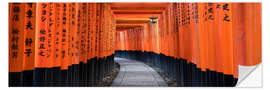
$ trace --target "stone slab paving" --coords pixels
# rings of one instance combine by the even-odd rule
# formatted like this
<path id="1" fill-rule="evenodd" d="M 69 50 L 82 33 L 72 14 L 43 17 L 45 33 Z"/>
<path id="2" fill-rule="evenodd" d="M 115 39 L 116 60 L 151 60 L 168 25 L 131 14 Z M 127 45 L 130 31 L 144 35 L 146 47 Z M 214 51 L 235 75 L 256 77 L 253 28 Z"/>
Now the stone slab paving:
<path id="1" fill-rule="evenodd" d="M 118 62 L 120 65 L 120 70 L 117 77 L 116 77 L 111 86 L 114 87 L 164 87 L 168 86 L 166 82 L 163 79 L 154 69 L 143 63 L 135 60 L 131 60 L 123 58 L 117 58 L 116 56 L 115 61 Z"/>

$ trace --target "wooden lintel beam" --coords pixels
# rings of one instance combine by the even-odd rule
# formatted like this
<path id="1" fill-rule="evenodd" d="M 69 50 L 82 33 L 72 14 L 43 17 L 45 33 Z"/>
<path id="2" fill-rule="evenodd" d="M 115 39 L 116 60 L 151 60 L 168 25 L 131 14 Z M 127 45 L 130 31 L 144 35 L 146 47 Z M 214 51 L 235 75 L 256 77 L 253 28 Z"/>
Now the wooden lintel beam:
<path id="1" fill-rule="evenodd" d="M 123 12 L 121 11 L 112 12 L 115 14 L 162 14 L 162 12 L 139 12 L 127 11 Z"/>
<path id="2" fill-rule="evenodd" d="M 150 21 L 148 20 L 116 20 L 116 23 L 148 23 Z"/>
<path id="3" fill-rule="evenodd" d="M 165 8 L 169 6 L 169 3 L 111 3 L 110 6 L 114 8 L 117 7 L 123 7 L 127 8 L 140 7 L 148 8 L 148 7 L 152 8 L 150 7 L 161 7 Z"/>
<path id="4" fill-rule="evenodd" d="M 119 19 L 117 20 L 122 19 L 148 19 L 153 16 L 158 17 L 158 18 L 162 15 L 160 14 L 115 14 L 116 19 Z"/>
<path id="5" fill-rule="evenodd" d="M 164 10 L 167 8 L 163 7 L 111 7 L 111 10 Z"/>

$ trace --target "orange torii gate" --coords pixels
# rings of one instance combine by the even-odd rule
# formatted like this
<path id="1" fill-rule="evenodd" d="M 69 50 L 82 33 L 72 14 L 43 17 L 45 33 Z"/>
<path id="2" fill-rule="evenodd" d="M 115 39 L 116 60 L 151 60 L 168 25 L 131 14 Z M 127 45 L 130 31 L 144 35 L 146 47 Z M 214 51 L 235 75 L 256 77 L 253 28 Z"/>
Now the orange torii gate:
<path id="1" fill-rule="evenodd" d="M 261 3 L 9 3 L 9 86 L 96 86 L 100 85 L 104 77 L 113 71 L 114 67 L 114 54 L 119 57 L 131 58 L 142 61 L 151 66 L 159 68 L 162 73 L 176 82 L 178 86 L 235 86 L 238 78 L 238 65 L 251 66 L 261 64 Z"/>
<path id="2" fill-rule="evenodd" d="M 139 34 L 145 35 L 140 39 L 145 41 L 141 47 L 145 49 L 136 49 L 130 48 L 137 44 L 131 42 L 137 39 L 131 37 L 136 36 L 133 31 L 128 29 L 123 31 L 119 31 L 117 36 L 121 47 L 117 52 L 119 57 L 123 57 L 130 58 L 142 61 L 154 67 L 158 67 L 162 69 L 162 71 L 172 79 L 175 78 L 179 86 L 232 86 L 236 85 L 238 76 L 238 64 L 247 66 L 260 64 L 261 60 L 261 3 L 175 3 L 160 5 L 165 7 L 158 7 L 154 5 L 150 7 L 146 4 L 133 4 L 129 7 L 126 3 L 120 4 L 114 4 L 115 13 L 118 19 L 122 20 L 121 24 L 133 23 L 137 23 L 140 21 L 129 21 L 128 18 L 137 19 L 147 19 L 158 14 L 158 24 L 145 24 L 149 27 Z M 253 13 L 249 13 L 251 9 Z M 161 63 L 161 66 L 157 65 Z"/>
<path id="3" fill-rule="evenodd" d="M 113 71 L 114 67 L 114 63 L 113 59 L 114 55 L 114 43 L 116 22 L 113 13 L 111 12 L 109 4 L 95 3 L 9 3 L 9 70 L 9 86 L 96 86 L 101 84 L 102 78 Z"/>

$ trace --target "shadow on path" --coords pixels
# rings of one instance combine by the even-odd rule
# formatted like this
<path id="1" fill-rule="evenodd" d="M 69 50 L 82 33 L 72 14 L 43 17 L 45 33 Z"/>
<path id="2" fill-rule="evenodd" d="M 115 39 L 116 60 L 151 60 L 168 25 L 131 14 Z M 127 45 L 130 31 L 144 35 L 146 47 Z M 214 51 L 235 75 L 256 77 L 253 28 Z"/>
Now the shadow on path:
<path id="1" fill-rule="evenodd" d="M 134 60 L 127 59 L 123 58 L 119 58 L 115 57 L 115 62 L 119 63 L 120 65 L 120 70 L 117 77 L 116 77 L 111 86 L 116 87 L 158 87 L 162 86 L 164 87 L 168 86 L 161 76 L 152 68 L 145 64 L 141 62 Z"/>

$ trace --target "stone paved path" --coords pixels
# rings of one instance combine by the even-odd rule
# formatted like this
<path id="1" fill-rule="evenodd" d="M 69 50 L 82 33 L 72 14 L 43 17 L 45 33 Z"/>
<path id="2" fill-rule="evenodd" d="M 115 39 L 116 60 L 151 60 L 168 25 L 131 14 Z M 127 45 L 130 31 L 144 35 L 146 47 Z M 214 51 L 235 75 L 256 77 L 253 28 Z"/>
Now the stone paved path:
<path id="1" fill-rule="evenodd" d="M 111 86 L 114 87 L 154 87 L 167 86 L 166 82 L 163 79 L 154 69 L 143 63 L 138 61 L 126 59 L 124 58 L 117 58 L 116 56 L 115 61 L 118 62 L 120 65 L 120 70 L 117 77 L 116 77 Z"/>

